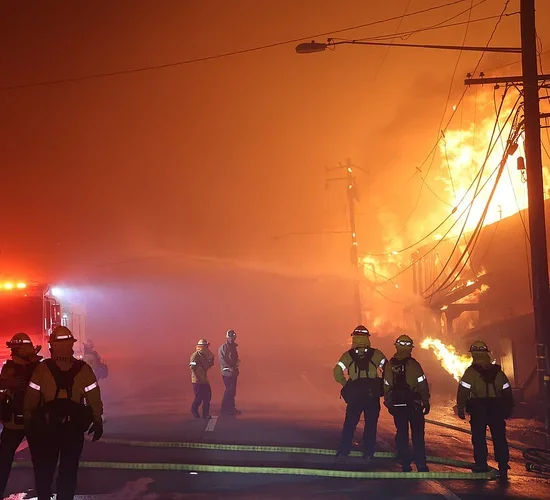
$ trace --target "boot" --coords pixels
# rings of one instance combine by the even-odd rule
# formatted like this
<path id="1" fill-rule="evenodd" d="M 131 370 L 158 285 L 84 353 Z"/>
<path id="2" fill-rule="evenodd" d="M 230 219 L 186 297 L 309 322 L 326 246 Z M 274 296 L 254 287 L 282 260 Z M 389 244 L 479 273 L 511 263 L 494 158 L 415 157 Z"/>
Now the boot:
<path id="1" fill-rule="evenodd" d="M 402 464 L 402 472 L 406 473 L 408 472 L 412 472 L 412 468 L 410 464 Z"/>
<path id="2" fill-rule="evenodd" d="M 191 412 L 192 416 L 196 418 L 201 418 L 200 415 L 197 410 L 192 409 Z"/>
<path id="3" fill-rule="evenodd" d="M 420 472 L 429 472 L 429 467 L 425 464 L 416 464 L 417 471 Z"/>
<path id="4" fill-rule="evenodd" d="M 485 473 L 489 472 L 489 469 L 487 463 L 483 464 L 475 464 L 472 468 L 472 472 L 477 473 Z"/>
<path id="5" fill-rule="evenodd" d="M 504 463 L 503 464 L 499 464 L 498 471 L 499 469 L 499 480 L 502 482 L 507 482 L 509 479 L 508 475 L 508 471 L 510 468 L 508 464 Z"/>
<path id="6" fill-rule="evenodd" d="M 335 458 L 336 462 L 341 463 L 346 463 L 348 458 L 348 455 L 343 453 L 339 451 L 339 452 L 336 453 Z"/>

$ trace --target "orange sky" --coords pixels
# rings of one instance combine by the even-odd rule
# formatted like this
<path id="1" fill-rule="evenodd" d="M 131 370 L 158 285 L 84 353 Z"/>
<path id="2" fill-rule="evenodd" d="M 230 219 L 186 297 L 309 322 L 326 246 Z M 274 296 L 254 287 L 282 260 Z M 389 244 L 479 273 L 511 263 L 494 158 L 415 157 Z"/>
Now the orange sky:
<path id="1" fill-rule="evenodd" d="M 348 239 L 342 234 L 272 238 L 289 232 L 321 232 L 347 229 L 345 184 L 331 183 L 326 191 L 324 169 L 348 158 L 370 172 L 357 178 L 362 195 L 358 213 L 358 235 L 361 251 L 381 251 L 384 236 L 400 228 L 413 207 L 420 185 L 419 178 L 407 182 L 436 140 L 458 52 L 339 46 L 335 52 L 297 56 L 293 43 L 250 53 L 147 72 L 16 89 L 8 87 L 187 60 L 331 31 L 449 3 L 443 0 L 403 0 L 387 2 L 308 0 L 258 1 L 155 2 L 133 1 L 20 5 L 16 3 L 0 6 L 0 110 L 3 235 L 1 246 L 4 263 L 24 257 L 26 264 L 51 272 L 52 263 L 61 263 L 65 275 L 80 267 L 152 255 L 188 254 L 243 261 L 251 265 L 309 273 L 327 272 L 346 273 L 349 269 Z M 422 28 L 449 18 L 470 6 L 470 0 L 429 13 L 402 19 L 400 31 Z M 462 44 L 465 25 L 411 36 L 410 43 Z M 486 56 L 479 69 L 489 75 L 518 73 L 517 56 Z M 504 17 L 493 39 L 492 45 L 519 45 L 519 16 Z M 480 54 L 463 53 L 451 89 L 450 105 L 460 97 L 465 74 L 473 69 Z M 485 46 L 496 19 L 470 24 L 466 44 Z M 395 33 L 399 20 L 334 35 L 356 38 Z M 550 47 L 549 2 L 538 0 L 538 27 L 544 50 Z M 504 0 L 487 0 L 473 10 L 472 20 L 500 14 Z M 426 190 L 410 224 L 418 224 L 439 202 Z M 507 12 L 517 12 L 520 0 L 512 0 Z M 473 119 L 467 106 L 460 120 Z M 465 14 L 452 22 L 468 20 Z"/>

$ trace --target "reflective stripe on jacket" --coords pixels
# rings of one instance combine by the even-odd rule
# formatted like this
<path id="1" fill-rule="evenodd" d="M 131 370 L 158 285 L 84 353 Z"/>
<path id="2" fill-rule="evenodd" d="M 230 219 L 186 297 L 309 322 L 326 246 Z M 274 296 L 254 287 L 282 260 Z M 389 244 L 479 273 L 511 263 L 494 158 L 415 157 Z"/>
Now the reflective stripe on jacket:
<path id="1" fill-rule="evenodd" d="M 374 350 L 371 360 L 369 364 L 368 373 L 363 370 L 359 370 L 348 351 L 343 353 L 333 370 L 334 379 L 343 386 L 345 385 L 348 379 L 345 373 L 347 370 L 348 374 L 349 380 L 355 380 L 359 378 L 378 378 L 378 369 L 382 370 L 387 360 L 383 353 L 379 349 L 370 348 Z M 368 350 L 364 347 L 355 348 L 356 354 L 362 354 Z"/>
<path id="2" fill-rule="evenodd" d="M 26 422 L 30 419 L 35 410 L 44 404 L 54 400 L 57 388 L 56 382 L 49 368 L 42 362 L 35 370 L 31 378 L 25 395 L 24 404 L 24 415 Z M 76 375 L 73 383 L 71 400 L 78 403 L 86 402 L 91 408 L 94 422 L 98 423 L 102 423 L 103 406 L 98 382 L 92 368 L 85 362 L 81 369 Z M 60 369 L 64 371 L 70 369 L 72 363 L 57 363 Z M 67 394 L 65 390 L 61 390 L 59 394 L 59 398 L 67 398 Z"/>

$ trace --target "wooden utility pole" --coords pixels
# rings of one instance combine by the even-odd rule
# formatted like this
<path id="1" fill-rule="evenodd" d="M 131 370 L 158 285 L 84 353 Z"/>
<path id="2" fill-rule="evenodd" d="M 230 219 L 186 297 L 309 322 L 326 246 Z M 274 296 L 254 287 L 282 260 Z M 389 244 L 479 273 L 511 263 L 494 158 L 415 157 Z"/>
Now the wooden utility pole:
<path id="1" fill-rule="evenodd" d="M 543 402 L 547 436 L 550 436 L 550 371 L 548 361 L 548 353 L 550 349 L 550 288 L 548 272 L 548 260 L 541 147 L 539 91 L 539 82 L 550 78 L 550 74 L 539 77 L 537 70 L 536 30 L 535 26 L 535 0 L 520 0 L 522 61 L 522 77 L 501 78 L 465 79 L 465 85 L 497 83 L 521 83 L 523 87 L 524 107 L 525 146 L 528 197 L 528 208 L 534 317 L 536 340 L 536 359 L 541 403 Z"/>
<path id="2" fill-rule="evenodd" d="M 343 180 L 347 181 L 347 196 L 350 234 L 351 238 L 350 255 L 353 270 L 354 286 L 354 304 L 358 320 L 358 324 L 362 324 L 363 320 L 362 302 L 361 295 L 360 285 L 362 277 L 362 267 L 359 263 L 357 235 L 356 230 L 356 219 L 355 204 L 358 199 L 355 176 L 353 174 L 353 168 L 362 169 L 352 164 L 350 159 L 347 159 L 346 164 L 327 170 L 330 171 L 346 169 L 346 177 L 330 178 L 329 181 L 338 180 Z"/>

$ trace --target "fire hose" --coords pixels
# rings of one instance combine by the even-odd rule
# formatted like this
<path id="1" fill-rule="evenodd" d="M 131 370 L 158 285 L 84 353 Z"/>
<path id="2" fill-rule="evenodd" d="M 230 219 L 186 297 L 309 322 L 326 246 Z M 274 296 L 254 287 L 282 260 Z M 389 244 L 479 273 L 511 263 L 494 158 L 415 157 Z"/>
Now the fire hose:
<path id="1" fill-rule="evenodd" d="M 165 463 L 113 462 L 100 462 L 81 462 L 81 466 L 85 468 L 140 470 L 186 471 L 190 473 L 206 472 L 293 475 L 344 478 L 367 479 L 404 479 L 463 480 L 485 480 L 496 479 L 498 475 L 497 471 L 493 469 L 486 473 L 458 472 L 410 472 L 406 473 L 394 471 L 362 471 L 321 469 L 297 467 L 258 466 L 201 464 Z M 145 441 L 110 438 L 103 438 L 98 443 L 155 448 L 181 448 L 241 452 L 277 453 L 334 456 L 336 450 L 300 447 L 268 446 L 186 442 Z M 433 456 L 427 456 L 428 462 L 466 469 L 471 469 L 471 464 L 463 461 Z M 379 459 L 395 459 L 397 454 L 385 452 L 376 452 L 375 457 Z M 15 461 L 13 467 L 30 467 L 32 463 Z M 361 453 L 357 451 L 352 451 L 350 457 L 362 457 Z"/>

